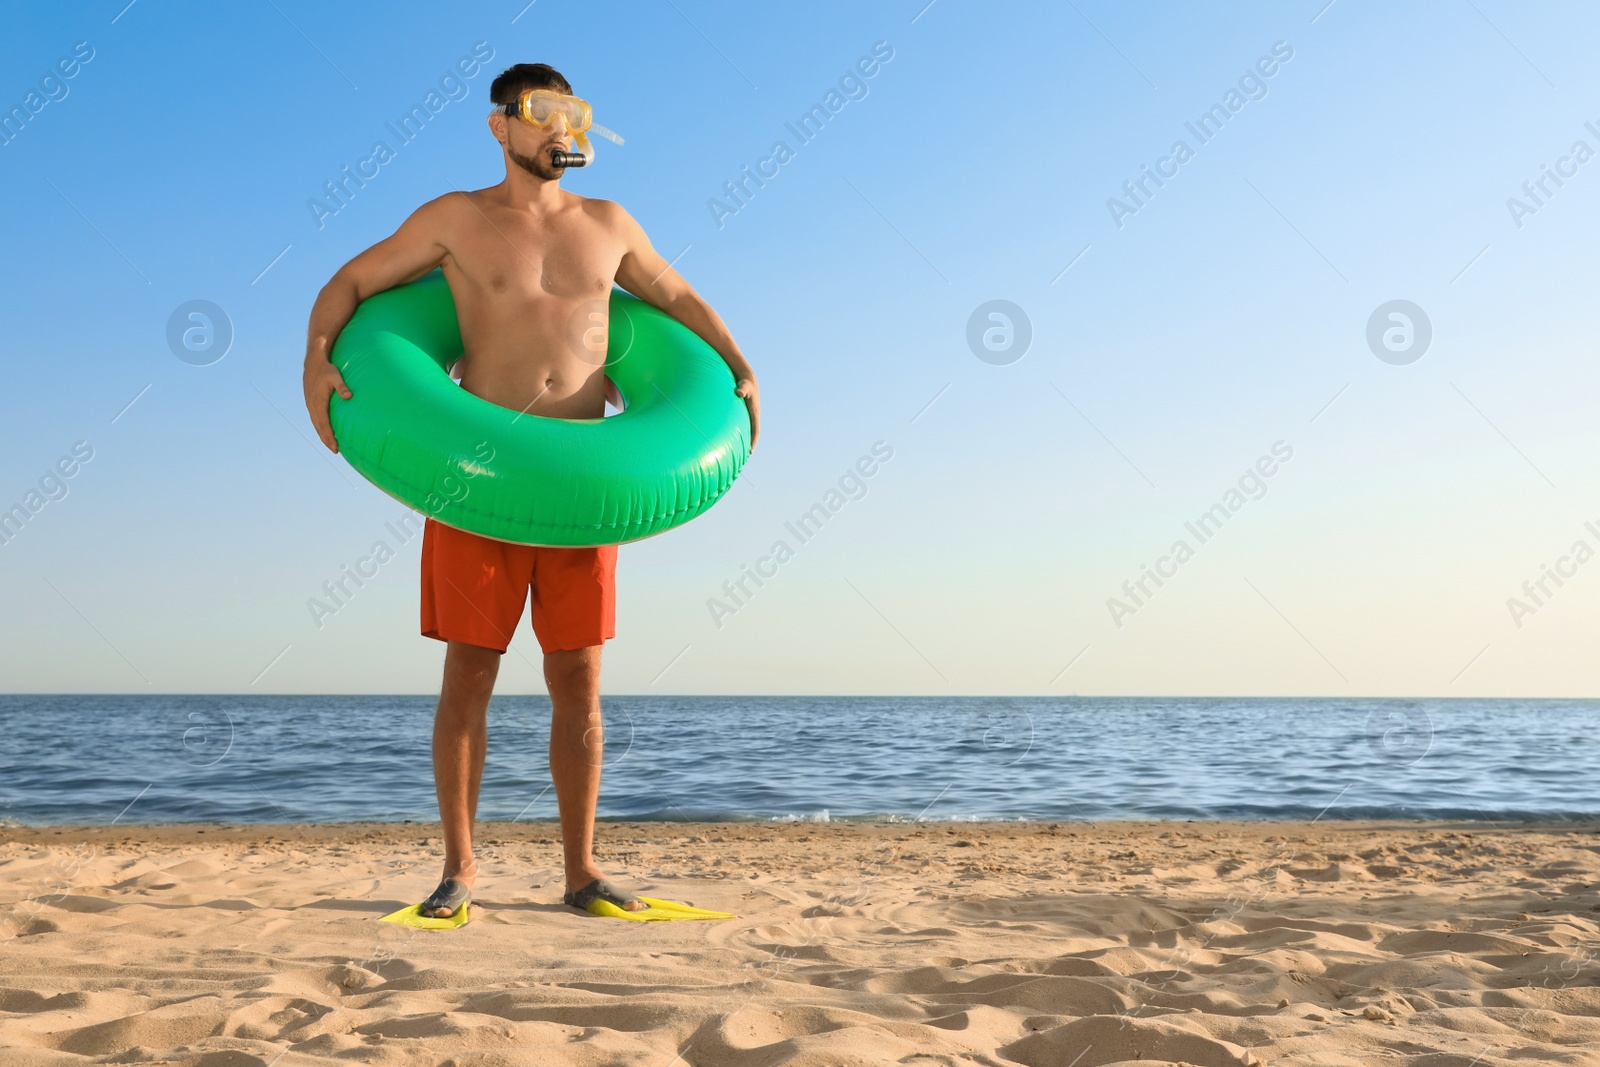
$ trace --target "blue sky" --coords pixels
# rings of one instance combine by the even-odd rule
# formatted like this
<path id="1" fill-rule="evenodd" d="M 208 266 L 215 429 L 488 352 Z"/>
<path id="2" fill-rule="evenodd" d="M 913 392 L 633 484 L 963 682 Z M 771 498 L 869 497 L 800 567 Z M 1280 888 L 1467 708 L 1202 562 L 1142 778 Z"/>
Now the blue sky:
<path id="1" fill-rule="evenodd" d="M 1600 203 L 1600 133 L 1600 89 L 1591 61 L 1600 15 L 1585 4 L 1468 3 L 1023 4 L 725 5 L 702 2 L 389 4 L 384 18 L 292 0 L 211 5 L 116 0 L 13 12 L 0 45 L 0 105 L 38 107 L 0 149 L 0 207 L 12 255 L 0 266 L 7 384 L 0 430 L 0 507 L 24 501 L 43 478 L 54 494 L 0 550 L 0 688 L 17 691 L 424 692 L 436 688 L 443 646 L 417 636 L 417 540 L 319 627 L 306 601 L 382 538 L 402 508 L 313 444 L 298 391 L 307 312 L 331 272 L 433 196 L 499 181 L 504 169 L 484 122 L 489 80 L 513 61 L 550 61 L 625 139 L 567 187 L 620 201 L 728 323 L 761 377 L 762 447 L 727 499 L 698 521 L 620 552 L 618 636 L 605 652 L 608 692 L 1594 695 L 1600 566 L 1574 547 L 1600 548 L 1600 519 L 1592 244 Z M 493 58 L 333 216 L 308 204 L 441 82 L 475 47 Z M 204 367 L 180 361 L 166 343 L 168 318 L 194 299 L 220 306 L 234 333 L 226 356 Z M 1368 319 L 1395 299 L 1421 308 L 1433 337 L 1420 359 L 1386 363 L 1368 346 Z M 813 540 L 796 545 L 785 528 L 879 442 L 894 453 Z M 1027 352 L 979 358 L 966 339 L 973 312 L 994 299 L 1019 306 L 1032 329 Z M 786 130 L 877 46 L 893 55 L 807 144 Z M 730 218 L 709 203 L 781 139 L 795 155 Z M 795 555 L 731 614 L 710 610 L 728 582 L 787 537 Z M 537 648 L 526 623 L 501 672 L 503 691 L 540 691 Z M 1276 446 L 1290 451 L 1254 499 L 1227 493 Z M 1218 503 L 1229 518 L 1203 543 L 1184 526 Z M 1134 205 L 1122 189 L 1150 167 L 1171 175 Z M 1227 122 L 1203 143 L 1188 127 L 1219 103 Z M 48 480 L 80 441 L 93 457 Z"/>

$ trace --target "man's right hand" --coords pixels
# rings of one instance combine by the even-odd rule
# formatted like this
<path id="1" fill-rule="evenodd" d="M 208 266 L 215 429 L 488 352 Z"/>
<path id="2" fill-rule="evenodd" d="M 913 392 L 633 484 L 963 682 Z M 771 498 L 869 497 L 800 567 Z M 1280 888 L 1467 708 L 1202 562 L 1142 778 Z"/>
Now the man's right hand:
<path id="1" fill-rule="evenodd" d="M 329 407 L 331 396 L 336 390 L 345 401 L 351 399 L 353 394 L 344 381 L 338 368 L 326 359 L 321 357 L 308 360 L 304 369 L 303 384 L 306 405 L 313 425 L 323 444 L 334 453 L 338 453 L 338 445 L 331 426 Z"/>
<path id="2" fill-rule="evenodd" d="M 319 293 L 312 309 L 308 328 L 303 384 L 305 400 L 310 418 L 322 443 L 332 452 L 340 451 L 329 418 L 329 401 L 335 390 L 346 401 L 353 397 L 341 374 L 328 358 L 338 337 L 365 298 L 421 277 L 441 264 L 448 251 L 441 235 L 451 231 L 451 219 L 470 205 L 465 195 L 454 191 L 423 205 L 391 236 L 362 252 L 339 269 Z"/>

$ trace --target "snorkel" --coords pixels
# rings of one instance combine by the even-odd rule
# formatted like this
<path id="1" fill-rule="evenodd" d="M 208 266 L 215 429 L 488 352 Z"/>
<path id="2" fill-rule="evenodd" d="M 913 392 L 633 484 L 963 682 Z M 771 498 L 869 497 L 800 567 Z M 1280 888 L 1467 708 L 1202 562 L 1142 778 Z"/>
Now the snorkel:
<path id="1" fill-rule="evenodd" d="M 550 149 L 551 164 L 557 168 L 570 168 L 587 166 L 593 160 L 594 152 L 592 144 L 583 132 L 575 132 L 573 136 L 575 150 L 569 151 L 559 148 Z"/>
<path id="2" fill-rule="evenodd" d="M 561 149 L 551 149 L 551 164 L 558 168 L 573 168 L 586 166 L 593 162 L 595 154 L 593 145 L 583 131 L 573 133 L 576 151 L 565 151 Z M 620 146 L 625 143 L 623 138 L 606 128 L 591 122 L 589 128 L 596 134 L 607 139 Z"/>
<path id="3" fill-rule="evenodd" d="M 588 128 L 593 128 L 592 119 L 587 118 L 587 110 L 584 111 L 585 118 L 581 127 L 568 123 L 568 132 L 573 138 L 575 151 L 569 151 L 559 148 L 550 149 L 551 164 L 559 169 L 582 167 L 592 162 L 594 157 L 594 147 L 584 132 Z M 545 125 L 553 125 L 554 120 L 553 116 Z M 585 101 L 584 108 L 589 107 Z"/>

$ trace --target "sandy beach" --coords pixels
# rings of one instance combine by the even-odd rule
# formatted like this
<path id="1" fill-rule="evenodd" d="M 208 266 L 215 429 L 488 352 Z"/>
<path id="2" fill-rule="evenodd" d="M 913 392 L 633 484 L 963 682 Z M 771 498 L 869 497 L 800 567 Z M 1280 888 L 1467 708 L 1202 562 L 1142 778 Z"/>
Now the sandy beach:
<path id="1" fill-rule="evenodd" d="M 589 917 L 562 906 L 557 840 L 550 824 L 485 824 L 475 919 L 457 931 L 418 931 L 375 920 L 423 897 L 438 880 L 439 828 L 426 824 L 5 828 L 0 835 L 0 1061 L 9 1066 L 148 1062 L 226 1067 L 309 1064 L 840 1065 L 1392 1064 L 1432 1067 L 1600 1063 L 1600 827 L 1342 823 L 905 824 L 601 824 L 597 858 L 617 882 L 636 891 L 739 913 L 725 922 L 633 923 Z"/>

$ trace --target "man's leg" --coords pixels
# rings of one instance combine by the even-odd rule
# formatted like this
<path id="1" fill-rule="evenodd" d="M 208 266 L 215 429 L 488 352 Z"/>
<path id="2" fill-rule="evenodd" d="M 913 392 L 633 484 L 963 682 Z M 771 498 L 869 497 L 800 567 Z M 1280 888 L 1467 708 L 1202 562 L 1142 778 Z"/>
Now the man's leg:
<path id="1" fill-rule="evenodd" d="M 502 656 L 497 650 L 452 640 L 447 645 L 443 682 L 433 732 L 433 757 L 436 788 L 446 849 L 443 878 L 455 878 L 469 887 L 474 886 L 477 868 L 473 855 L 472 834 L 485 759 L 487 740 L 486 713 Z M 440 908 L 430 914 L 448 915 L 452 909 Z"/>
<path id="2" fill-rule="evenodd" d="M 604 876 L 593 859 L 592 846 L 603 755 L 603 736 L 599 689 L 601 645 L 579 649 L 553 651 L 544 656 L 544 670 L 552 705 L 550 768 L 557 796 L 562 832 L 566 889 L 573 892 Z M 636 901 L 635 911 L 647 906 Z"/>

